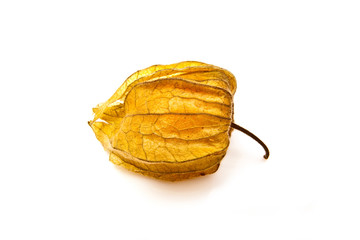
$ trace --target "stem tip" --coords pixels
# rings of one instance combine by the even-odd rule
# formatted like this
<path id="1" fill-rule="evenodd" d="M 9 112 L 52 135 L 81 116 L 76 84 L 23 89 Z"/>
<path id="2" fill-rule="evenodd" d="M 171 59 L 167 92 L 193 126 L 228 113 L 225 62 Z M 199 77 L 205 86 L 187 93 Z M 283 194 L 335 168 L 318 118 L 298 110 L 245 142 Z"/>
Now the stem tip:
<path id="1" fill-rule="evenodd" d="M 249 136 L 255 140 L 257 142 L 263 147 L 265 151 L 265 155 L 263 157 L 266 159 L 268 159 L 270 154 L 269 150 L 265 144 L 256 136 L 252 133 L 244 128 L 234 123 L 231 123 L 231 127 L 240 131 Z"/>

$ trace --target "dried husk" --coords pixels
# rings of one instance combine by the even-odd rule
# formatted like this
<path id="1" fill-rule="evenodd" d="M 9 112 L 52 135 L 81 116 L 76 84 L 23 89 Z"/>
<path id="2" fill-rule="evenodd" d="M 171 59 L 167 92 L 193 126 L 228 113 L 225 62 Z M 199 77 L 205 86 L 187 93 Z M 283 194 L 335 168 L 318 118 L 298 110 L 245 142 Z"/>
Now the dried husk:
<path id="1" fill-rule="evenodd" d="M 227 70 L 211 65 L 199 62 L 188 61 L 169 65 L 155 65 L 132 74 L 108 100 L 93 109 L 94 119 L 89 123 L 96 136 L 110 156 L 110 161 L 131 171 L 156 178 L 165 180 L 176 181 L 213 173 L 217 170 L 228 148 L 231 129 L 230 125 L 233 121 L 233 96 L 236 90 L 236 81 L 234 76 Z"/>

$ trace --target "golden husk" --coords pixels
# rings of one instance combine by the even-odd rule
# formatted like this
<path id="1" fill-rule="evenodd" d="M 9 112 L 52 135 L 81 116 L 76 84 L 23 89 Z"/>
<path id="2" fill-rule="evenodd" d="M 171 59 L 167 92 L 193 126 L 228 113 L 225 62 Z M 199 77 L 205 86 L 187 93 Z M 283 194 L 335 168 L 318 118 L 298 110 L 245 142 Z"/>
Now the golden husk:
<path id="1" fill-rule="evenodd" d="M 211 65 L 199 62 L 188 61 L 169 65 L 155 65 L 132 74 L 120 87 L 108 101 L 94 108 L 94 119 L 89 123 L 99 141 L 110 154 L 110 161 L 134 172 L 164 180 L 176 181 L 213 173 L 218 169 L 220 162 L 226 153 L 229 143 L 231 129 L 230 125 L 233 120 L 233 98 L 236 88 L 236 81 L 234 76 L 227 70 Z"/>

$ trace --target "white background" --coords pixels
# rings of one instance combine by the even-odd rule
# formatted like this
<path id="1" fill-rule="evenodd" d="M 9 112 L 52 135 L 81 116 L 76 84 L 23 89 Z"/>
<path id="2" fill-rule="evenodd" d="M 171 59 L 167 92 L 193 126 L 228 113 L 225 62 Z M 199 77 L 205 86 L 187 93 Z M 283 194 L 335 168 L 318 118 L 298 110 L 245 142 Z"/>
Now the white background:
<path id="1" fill-rule="evenodd" d="M 360 239 L 360 199 L 359 195 L 360 171 L 359 143 L 360 17 L 359 1 L 195 1 L 0 1 L 0 96 L 1 100 L 0 205 L 0 239 Z M 271 155 L 267 161 L 262 159 L 263 149 L 253 140 L 239 132 L 233 132 L 230 147 L 218 171 L 213 175 L 176 183 L 162 182 L 131 173 L 113 165 L 86 122 L 91 119 L 91 108 L 107 99 L 128 76 L 137 70 L 156 64 L 169 64 L 186 60 L 202 61 L 228 69 L 238 78 L 238 89 L 234 100 L 236 122 L 259 136 L 270 147 Z"/>

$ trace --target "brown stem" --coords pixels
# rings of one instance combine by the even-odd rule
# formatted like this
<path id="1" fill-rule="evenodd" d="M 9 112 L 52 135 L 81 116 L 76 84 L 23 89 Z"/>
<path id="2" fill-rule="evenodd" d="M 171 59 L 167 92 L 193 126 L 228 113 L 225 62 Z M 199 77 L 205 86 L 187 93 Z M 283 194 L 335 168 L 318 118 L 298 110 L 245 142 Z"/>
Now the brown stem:
<path id="1" fill-rule="evenodd" d="M 268 159 L 270 152 L 269 154 L 269 149 L 267 147 L 259 138 L 249 131 L 242 127 L 234 123 L 231 123 L 231 127 L 240 131 L 254 139 L 256 141 L 264 148 L 265 152 L 264 158 L 267 159 Z"/>

